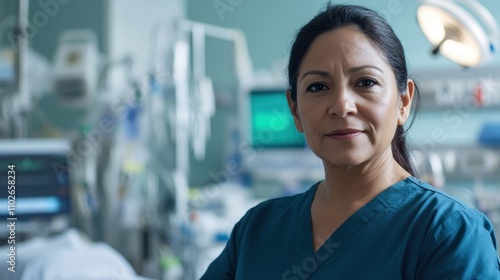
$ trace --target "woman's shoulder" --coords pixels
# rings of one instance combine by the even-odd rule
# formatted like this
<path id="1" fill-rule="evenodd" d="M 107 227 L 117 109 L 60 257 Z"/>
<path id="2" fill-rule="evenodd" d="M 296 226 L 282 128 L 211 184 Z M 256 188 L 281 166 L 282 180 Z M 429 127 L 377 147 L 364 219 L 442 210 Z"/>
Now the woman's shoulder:
<path id="1" fill-rule="evenodd" d="M 427 216 L 432 219 L 433 223 L 437 226 L 447 226 L 445 225 L 455 226 L 461 223 L 477 223 L 481 224 L 489 222 L 484 214 L 472 206 L 446 193 L 447 192 L 434 187 L 428 183 L 413 177 L 409 177 L 406 186 L 416 194 L 410 203 L 415 203 L 420 209 L 420 213 Z"/>
<path id="2" fill-rule="evenodd" d="M 461 200 L 450 195 L 444 190 L 436 188 L 430 184 L 415 177 L 412 176 L 407 178 L 407 183 L 405 187 L 408 187 L 418 194 L 419 199 L 424 199 L 428 202 L 429 206 L 443 207 L 448 208 L 454 210 L 459 210 L 468 211 L 472 210 L 475 211 L 475 209 Z"/>
<path id="3" fill-rule="evenodd" d="M 413 231 L 421 233 L 422 240 L 415 242 L 419 239 L 414 237 L 413 242 L 419 244 L 419 261 L 416 272 L 417 279 L 498 279 L 499 275 L 500 263 L 497 254 L 495 236 L 493 226 L 484 214 L 477 209 L 420 180 L 412 177 L 406 185 L 415 195 L 407 202 L 405 210 L 411 209 L 415 211 L 410 211 L 415 220 Z M 415 205 L 412 209 L 410 205 Z"/>

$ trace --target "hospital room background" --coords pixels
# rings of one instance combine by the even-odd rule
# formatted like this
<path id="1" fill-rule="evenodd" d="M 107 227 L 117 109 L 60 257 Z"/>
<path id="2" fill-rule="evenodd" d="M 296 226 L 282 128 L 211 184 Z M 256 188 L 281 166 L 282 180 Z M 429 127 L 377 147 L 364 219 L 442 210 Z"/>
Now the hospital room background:
<path id="1" fill-rule="evenodd" d="M 327 1 L 199 0 L 6 0 L 0 4 L 0 279 L 198 279 L 224 246 L 234 225 L 248 209 L 266 199 L 302 192 L 323 177 L 322 164 L 307 147 L 303 135 L 296 132 L 286 104 L 286 65 L 291 43 L 297 29 L 324 7 Z M 486 214 L 500 234 L 500 64 L 499 43 L 500 2 L 493 0 L 347 0 L 331 2 L 364 5 L 377 11 L 388 20 L 403 43 L 411 76 L 418 82 L 422 96 L 421 109 L 409 133 L 411 156 L 418 171 L 418 177 Z M 452 29 L 464 36 L 456 36 L 444 32 Z"/>

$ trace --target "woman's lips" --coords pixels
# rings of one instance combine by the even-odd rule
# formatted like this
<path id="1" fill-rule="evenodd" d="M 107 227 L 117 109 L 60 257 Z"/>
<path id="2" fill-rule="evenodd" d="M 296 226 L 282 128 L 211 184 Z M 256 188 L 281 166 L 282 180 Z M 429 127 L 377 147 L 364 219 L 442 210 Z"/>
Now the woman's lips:
<path id="1" fill-rule="evenodd" d="M 353 139 L 362 133 L 363 133 L 363 131 L 354 129 L 344 129 L 340 130 L 336 130 L 325 135 L 328 137 L 335 140 L 349 140 Z"/>

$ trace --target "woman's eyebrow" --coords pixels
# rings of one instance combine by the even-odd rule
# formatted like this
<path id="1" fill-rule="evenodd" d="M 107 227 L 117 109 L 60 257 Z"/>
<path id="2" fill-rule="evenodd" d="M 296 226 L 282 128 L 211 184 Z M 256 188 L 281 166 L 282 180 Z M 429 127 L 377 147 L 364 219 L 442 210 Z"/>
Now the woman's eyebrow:
<path id="1" fill-rule="evenodd" d="M 355 67 L 349 69 L 348 73 L 351 74 L 355 73 L 367 68 L 372 68 L 377 70 L 382 73 L 384 72 L 379 68 L 375 66 L 371 65 L 364 65 Z"/>
<path id="2" fill-rule="evenodd" d="M 319 70 L 311 70 L 306 72 L 305 72 L 301 79 L 302 80 L 308 75 L 318 75 L 324 77 L 328 77 L 330 74 L 328 72 Z"/>
<path id="3" fill-rule="evenodd" d="M 358 72 L 364 69 L 369 68 L 375 69 L 382 73 L 384 72 L 380 69 L 380 68 L 373 65 L 364 65 L 355 67 L 349 69 L 348 73 L 351 74 Z M 311 70 L 306 72 L 305 72 L 301 79 L 302 80 L 308 75 L 318 75 L 324 77 L 328 77 L 330 74 L 328 72 L 319 70 Z"/>

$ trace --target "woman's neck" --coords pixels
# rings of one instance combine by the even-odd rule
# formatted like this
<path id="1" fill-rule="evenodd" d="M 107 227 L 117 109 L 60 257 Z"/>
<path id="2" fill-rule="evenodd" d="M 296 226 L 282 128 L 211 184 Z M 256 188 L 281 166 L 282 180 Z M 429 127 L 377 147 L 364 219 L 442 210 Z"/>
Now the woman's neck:
<path id="1" fill-rule="evenodd" d="M 325 180 L 322 184 L 321 194 L 323 202 L 329 205 L 335 205 L 350 208 L 365 204 L 388 187 L 404 179 L 410 175 L 407 171 L 402 168 L 394 159 L 390 150 L 378 158 L 360 165 L 351 167 L 345 167 L 331 166 L 325 162 Z"/>

